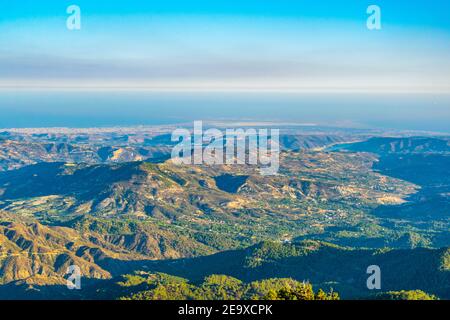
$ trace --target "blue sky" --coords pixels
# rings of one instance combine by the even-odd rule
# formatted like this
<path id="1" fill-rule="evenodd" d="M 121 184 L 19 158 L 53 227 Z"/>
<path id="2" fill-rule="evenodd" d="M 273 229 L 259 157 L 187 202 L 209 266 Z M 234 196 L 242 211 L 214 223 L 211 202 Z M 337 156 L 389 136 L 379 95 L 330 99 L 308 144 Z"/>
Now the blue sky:
<path id="1" fill-rule="evenodd" d="M 450 92 L 450 1 L 359 0 L 333 1 L 242 0 L 178 1 L 137 1 L 75 0 L 71 1 L 31 0 L 12 1 L 0 0 L 0 87 L 7 88 L 80 88 L 89 89 L 122 88 L 126 90 L 261 90 L 311 92 Z M 366 28 L 366 7 L 371 4 L 379 5 L 382 13 L 382 30 L 372 32 Z M 82 30 L 69 32 L 66 27 L 66 8 L 74 3 L 81 8 Z"/>
<path id="2" fill-rule="evenodd" d="M 363 12 L 369 4 L 376 4 L 386 9 L 385 14 L 387 21 L 399 25 L 407 25 L 439 27 L 449 30 L 450 26 L 449 14 L 450 6 L 449 1 L 395 0 L 350 0 L 346 1 L 328 0 L 315 1 L 309 0 L 213 0 L 129 0 L 125 1 L 97 0 L 54 1 L 50 0 L 23 0 L 19 1 L 1 1 L 0 7 L 2 13 L 0 20 L 12 20 L 60 16 L 70 4 L 75 4 L 85 9 L 87 15 L 116 15 L 120 16 L 142 14 L 171 14 L 238 15 L 276 17 L 304 17 L 326 19 L 338 19 L 360 21 L 362 8 Z"/>

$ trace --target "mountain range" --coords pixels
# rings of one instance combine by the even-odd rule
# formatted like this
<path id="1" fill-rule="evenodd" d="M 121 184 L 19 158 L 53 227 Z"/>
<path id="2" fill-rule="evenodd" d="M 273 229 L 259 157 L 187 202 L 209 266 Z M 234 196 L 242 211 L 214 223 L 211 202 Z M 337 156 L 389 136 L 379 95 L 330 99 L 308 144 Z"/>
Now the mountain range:
<path id="1" fill-rule="evenodd" d="M 226 275 L 248 283 L 273 278 L 290 278 L 300 281 L 310 281 L 315 288 L 337 290 L 343 298 L 369 298 L 375 295 L 365 287 L 366 268 L 373 263 L 384 269 L 383 291 L 422 290 L 445 299 L 449 298 L 449 266 L 450 220 L 448 214 L 450 189 L 449 178 L 450 159 L 448 139 L 439 137 L 374 137 L 358 142 L 361 137 L 345 138 L 284 136 L 280 165 L 280 175 L 262 177 L 255 166 L 179 166 L 164 158 L 170 148 L 166 135 L 136 139 L 133 143 L 109 136 L 103 144 L 71 136 L 68 142 L 62 135 L 46 148 L 49 137 L 22 137 L 15 135 L 2 138 L 0 152 L 3 169 L 0 174 L 0 297 L 63 298 L 116 298 L 138 294 L 139 288 L 125 290 L 118 284 L 125 275 L 142 272 L 150 274 L 162 273 L 182 277 L 195 284 L 214 274 Z M 74 264 L 80 267 L 89 288 L 81 292 L 68 292 L 64 285 L 67 267 Z M 126 150 L 153 148 L 152 153 L 130 157 L 115 152 L 119 148 Z M 36 144 L 42 152 L 35 153 Z"/>

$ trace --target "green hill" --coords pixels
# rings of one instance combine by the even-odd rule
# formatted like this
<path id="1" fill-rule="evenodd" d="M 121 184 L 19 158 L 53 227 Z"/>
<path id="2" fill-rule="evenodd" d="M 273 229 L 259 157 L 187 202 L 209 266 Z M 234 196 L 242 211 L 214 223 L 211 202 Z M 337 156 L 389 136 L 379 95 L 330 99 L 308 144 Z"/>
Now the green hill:
<path id="1" fill-rule="evenodd" d="M 264 242 L 245 249 L 221 252 L 213 255 L 183 259 L 154 261 L 144 260 L 127 261 L 104 255 L 94 255 L 92 261 L 115 276 L 109 280 L 86 281 L 84 289 L 79 292 L 73 292 L 71 298 L 104 299 L 114 299 L 125 297 L 138 299 L 163 298 L 165 293 L 170 298 L 218 298 L 207 294 L 222 294 L 221 298 L 225 299 L 227 294 L 234 299 L 252 298 L 252 293 L 260 298 L 273 289 L 277 292 L 288 282 L 303 283 L 310 283 L 316 293 L 320 288 L 325 292 L 338 292 L 343 299 L 363 299 L 395 298 L 394 292 L 421 290 L 442 299 L 450 299 L 450 267 L 449 263 L 450 249 L 374 250 L 350 249 L 315 241 L 304 241 L 291 244 L 286 243 Z M 69 293 L 64 286 L 37 284 L 32 285 L 19 282 L 0 287 L 0 298 L 4 292 L 15 292 L 15 297 L 30 298 L 27 292 L 32 288 L 35 298 L 46 298 L 55 299 L 66 298 Z M 372 291 L 367 289 L 366 282 L 369 276 L 366 272 L 369 265 L 378 265 L 381 269 L 381 290 Z M 211 287 L 218 282 L 223 286 L 232 286 L 233 290 L 201 290 L 207 286 Z M 266 289 L 256 289 L 262 286 Z M 163 289 L 160 285 L 168 286 Z M 172 294 L 167 291 L 169 287 Z"/>

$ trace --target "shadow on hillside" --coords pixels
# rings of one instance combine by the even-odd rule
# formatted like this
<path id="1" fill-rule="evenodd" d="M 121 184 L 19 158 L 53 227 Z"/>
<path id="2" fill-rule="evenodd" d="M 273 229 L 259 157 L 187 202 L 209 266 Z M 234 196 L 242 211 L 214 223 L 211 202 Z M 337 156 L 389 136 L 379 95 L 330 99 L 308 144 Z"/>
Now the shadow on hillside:
<path id="1" fill-rule="evenodd" d="M 442 258 L 449 249 L 425 249 L 379 251 L 371 250 L 351 250 L 325 245 L 313 250 L 301 251 L 304 246 L 288 245 L 283 247 L 260 244 L 250 248 L 223 252 L 208 256 L 182 259 L 157 261 L 126 261 L 109 258 L 104 258 L 95 262 L 113 275 L 113 279 L 105 280 L 82 279 L 82 290 L 70 290 L 65 286 L 30 286 L 17 283 L 0 286 L 0 299 L 20 299 L 35 300 L 44 299 L 59 300 L 78 299 L 91 300 L 111 300 L 126 296 L 140 288 L 134 287 L 123 287 L 116 284 L 123 279 L 119 276 L 136 271 L 160 272 L 185 278 L 198 285 L 210 274 L 222 274 L 237 278 L 247 283 L 258 280 L 273 278 L 291 278 L 301 281 L 308 281 L 318 288 L 328 289 L 333 288 L 345 299 L 363 298 L 375 294 L 366 288 L 367 267 L 371 265 L 379 265 L 382 271 L 382 281 L 383 291 L 415 290 L 419 289 L 446 299 L 450 298 L 450 272 L 442 269 Z"/>

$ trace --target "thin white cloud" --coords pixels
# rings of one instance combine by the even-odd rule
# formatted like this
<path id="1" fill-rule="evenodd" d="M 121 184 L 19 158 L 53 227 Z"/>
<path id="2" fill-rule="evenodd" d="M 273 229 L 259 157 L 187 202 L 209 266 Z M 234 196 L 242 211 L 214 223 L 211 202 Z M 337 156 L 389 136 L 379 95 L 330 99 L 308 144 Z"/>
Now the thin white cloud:
<path id="1" fill-rule="evenodd" d="M 11 26 L 6 27 L 7 31 L 0 38 L 0 89 L 29 88 L 103 90 L 195 90 L 256 91 L 260 90 L 285 91 L 340 92 L 450 92 L 450 70 L 448 37 L 437 33 L 432 35 L 417 33 L 414 37 L 402 30 L 393 30 L 378 34 L 370 33 L 353 25 L 335 25 L 336 29 L 316 23 L 306 25 L 311 31 L 300 23 L 289 21 L 270 21 L 273 25 L 261 25 L 245 20 L 239 21 L 240 29 L 229 21 L 209 22 L 199 27 L 200 22 L 154 23 L 149 35 L 142 31 L 134 33 L 129 25 L 122 28 L 94 28 L 93 32 L 66 35 L 65 31 L 52 32 L 50 26 L 55 27 L 55 20 L 48 23 L 45 28 L 38 23 L 31 24 L 36 30 L 33 38 L 30 26 L 15 29 Z"/>

